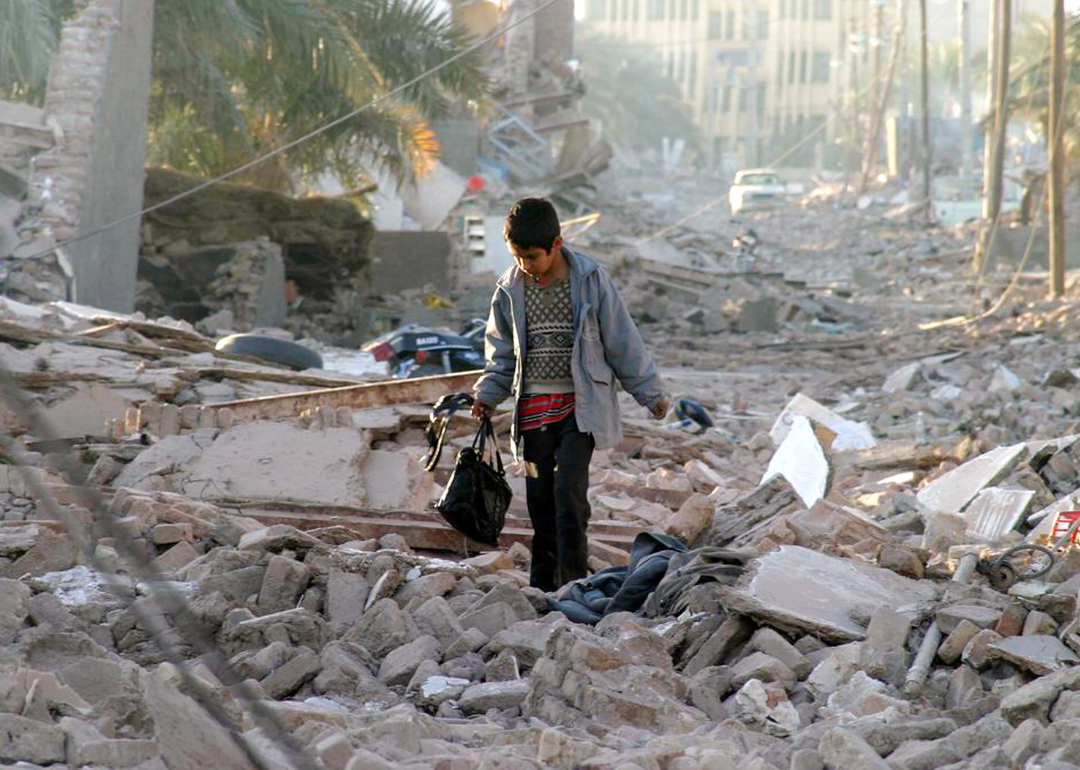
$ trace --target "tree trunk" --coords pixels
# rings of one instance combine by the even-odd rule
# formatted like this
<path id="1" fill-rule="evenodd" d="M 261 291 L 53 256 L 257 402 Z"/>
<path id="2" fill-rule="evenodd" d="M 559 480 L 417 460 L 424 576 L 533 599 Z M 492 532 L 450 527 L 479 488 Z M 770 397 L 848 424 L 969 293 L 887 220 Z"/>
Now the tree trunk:
<path id="1" fill-rule="evenodd" d="M 1064 177 L 1063 136 L 1065 90 L 1064 86 L 1065 24 L 1064 0 L 1054 0 L 1051 41 L 1051 78 L 1048 111 L 1048 134 L 1049 174 L 1048 179 L 1050 296 L 1056 300 L 1063 295 L 1066 256 L 1065 245 Z"/>
<path id="2" fill-rule="evenodd" d="M 988 172 L 984 185 L 984 216 L 993 223 L 999 218 L 1003 188 L 1003 170 L 1008 118 L 1007 109 L 1007 99 L 1009 82 L 1012 4 L 1011 0 L 997 0 L 997 48 L 995 55 L 994 99 L 993 104 L 994 116 L 993 131 L 988 149 L 990 155 Z"/>
<path id="3" fill-rule="evenodd" d="M 932 153 L 930 130 L 929 62 L 927 4 L 927 0 L 920 0 L 921 71 L 922 131 L 922 188 L 923 204 L 925 208 L 924 215 L 927 222 L 931 221 L 933 217 L 933 207 L 931 191 L 931 175 Z"/>
<path id="4" fill-rule="evenodd" d="M 909 4 L 907 0 L 898 0 L 898 22 L 894 37 L 884 86 L 872 116 L 861 179 L 857 195 L 862 196 L 865 192 L 877 163 L 877 155 L 879 151 L 880 135 L 884 119 L 884 114 L 889 102 L 902 47 L 904 43 Z"/>

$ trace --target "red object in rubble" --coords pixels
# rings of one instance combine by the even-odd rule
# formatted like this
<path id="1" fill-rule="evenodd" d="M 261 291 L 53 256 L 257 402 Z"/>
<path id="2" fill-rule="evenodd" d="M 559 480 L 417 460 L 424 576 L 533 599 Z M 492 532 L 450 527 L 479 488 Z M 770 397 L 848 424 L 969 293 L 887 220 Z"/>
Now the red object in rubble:
<path id="1" fill-rule="evenodd" d="M 1070 528 L 1080 517 L 1080 511 L 1061 511 L 1056 516 L 1050 537 L 1051 542 L 1055 541 L 1067 532 Z M 1073 544 L 1080 542 L 1080 528 L 1072 533 L 1070 540 Z"/>
<path id="2" fill-rule="evenodd" d="M 485 186 L 485 181 L 480 175 L 473 175 L 467 179 L 467 188 L 470 193 L 479 193 Z"/>

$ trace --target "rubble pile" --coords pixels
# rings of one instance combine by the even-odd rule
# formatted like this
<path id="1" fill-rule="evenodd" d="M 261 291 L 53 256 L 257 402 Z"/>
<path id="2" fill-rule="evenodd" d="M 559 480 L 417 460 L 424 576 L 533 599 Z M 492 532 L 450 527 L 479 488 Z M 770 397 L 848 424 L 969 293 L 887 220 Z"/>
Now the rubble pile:
<path id="1" fill-rule="evenodd" d="M 599 256 L 608 261 L 675 397 L 695 400 L 715 423 L 704 430 L 688 421 L 652 422 L 623 394 L 625 440 L 594 455 L 589 565 L 596 570 L 629 562 L 629 546 L 641 531 L 670 534 L 686 545 L 640 610 L 605 614 L 593 625 L 573 622 L 528 584 L 529 533 L 519 475 L 500 550 L 482 552 L 426 512 L 475 426 L 461 414 L 452 418 L 442 465 L 429 475 L 420 468 L 427 407 L 389 398 L 410 381 L 390 382 L 375 401 L 334 403 L 332 387 L 353 390 L 368 378 L 336 371 L 348 352 L 323 350 L 328 369 L 299 372 L 225 355 L 188 323 L 112 315 L 68 305 L 2 304 L 0 356 L 59 432 L 53 441 L 31 434 L 19 415 L 5 413 L 36 467 L 0 467 L 0 764 L 117 768 L 251 767 L 250 761 L 196 702 L 209 695 L 268 765 L 291 766 L 251 708 L 251 693 L 324 768 L 791 768 L 999 768 L 1080 766 L 1074 720 L 1080 717 L 1080 550 L 1064 544 L 1042 575 L 1009 547 L 1057 541 L 1080 504 L 1080 444 L 1069 304 L 1047 309 L 1018 294 L 1018 313 L 967 325 L 922 326 L 963 312 L 947 279 L 965 268 L 954 235 L 879 222 L 872 210 L 827 210 L 821 202 L 763 218 L 761 264 L 733 274 L 705 232 L 670 235 L 678 260 L 633 253 L 611 233 L 588 231 Z M 137 557 L 105 534 L 109 515 L 188 605 L 244 684 L 237 687 L 166 613 L 156 584 L 138 578 Z M 94 568 L 50 512 L 42 485 L 96 538 Z M 185 661 L 173 662 L 136 615 L 162 620 Z M 90 485 L 103 499 L 101 511 L 85 508 L 73 482 Z M 59 458 L 71 448 L 81 467 L 78 479 L 59 475 Z M 801 229 L 827 246 L 794 253 Z M 793 274 L 803 258 L 813 282 Z M 860 228 L 862 252 L 847 250 Z M 504 436 L 509 414 L 495 419 Z"/>

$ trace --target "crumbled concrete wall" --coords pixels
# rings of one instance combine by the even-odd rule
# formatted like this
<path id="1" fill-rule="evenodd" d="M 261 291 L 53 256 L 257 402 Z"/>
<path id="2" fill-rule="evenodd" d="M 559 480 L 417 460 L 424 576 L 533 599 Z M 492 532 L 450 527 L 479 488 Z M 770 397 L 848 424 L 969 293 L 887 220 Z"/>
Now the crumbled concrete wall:
<path id="1" fill-rule="evenodd" d="M 59 50 L 52 63 L 44 108 L 63 133 L 54 148 L 36 157 L 31 182 L 32 193 L 42 204 L 41 217 L 59 240 L 86 233 L 141 208 L 151 69 L 153 0 L 90 0 L 73 20 L 64 25 Z M 66 248 L 75 276 L 74 300 L 117 311 L 131 311 L 134 305 L 136 264 L 139 240 L 139 221 L 135 219 Z"/>

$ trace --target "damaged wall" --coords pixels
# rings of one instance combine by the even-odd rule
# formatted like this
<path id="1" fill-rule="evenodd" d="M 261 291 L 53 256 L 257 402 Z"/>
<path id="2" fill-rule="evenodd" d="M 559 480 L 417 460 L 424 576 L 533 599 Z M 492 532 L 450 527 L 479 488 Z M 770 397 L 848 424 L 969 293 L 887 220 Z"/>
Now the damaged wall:
<path id="1" fill-rule="evenodd" d="M 154 0 L 91 0 L 76 18 L 64 25 L 59 47 L 50 70 L 45 109 L 60 130 L 56 146 L 36 158 L 30 187 L 43 203 L 42 216 L 58 241 L 83 234 L 142 208 L 143 164 L 147 140 Z M 138 220 L 132 220 L 66 249 L 74 270 L 74 299 L 78 302 L 119 311 L 129 311 L 134 308 L 139 229 Z"/>

